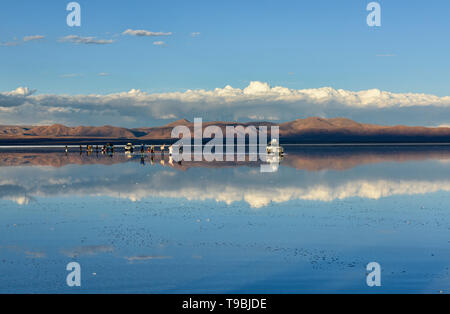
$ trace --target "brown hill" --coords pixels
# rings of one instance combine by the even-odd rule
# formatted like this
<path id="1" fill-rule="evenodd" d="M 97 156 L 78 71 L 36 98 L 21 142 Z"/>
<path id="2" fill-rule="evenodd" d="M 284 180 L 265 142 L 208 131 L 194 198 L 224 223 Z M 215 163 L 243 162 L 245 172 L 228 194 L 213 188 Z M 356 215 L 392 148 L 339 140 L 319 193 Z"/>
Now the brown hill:
<path id="1" fill-rule="evenodd" d="M 88 127 L 84 126 L 74 127 L 69 127 L 59 124 L 49 126 L 26 127 L 14 126 L 0 126 L 0 137 L 18 137 L 16 138 L 29 137 L 54 138 L 65 137 L 99 138 L 134 138 L 135 134 L 129 129 L 110 126 L 96 127 Z"/>
<path id="2" fill-rule="evenodd" d="M 284 137 L 295 136 L 300 136 L 305 133 L 312 134 L 324 133 L 345 134 L 359 136 L 369 136 L 367 135 L 378 136 L 450 136 L 450 128 L 446 128 L 442 127 L 438 128 L 416 127 L 406 126 L 386 126 L 370 124 L 362 124 L 346 118 L 337 118 L 327 119 L 316 117 L 310 117 L 312 118 L 298 119 L 294 121 L 280 124 L 280 136 Z"/>
<path id="3" fill-rule="evenodd" d="M 316 117 L 310 117 L 280 124 L 280 137 L 288 139 L 301 140 L 305 139 L 306 142 L 325 142 L 330 139 L 334 142 L 351 142 L 353 138 L 363 141 L 365 139 L 381 142 L 388 138 L 389 142 L 407 139 L 414 140 L 414 136 L 420 141 L 429 141 L 450 142 L 450 128 L 436 128 L 401 126 L 386 126 L 360 123 L 344 118 L 336 118 L 328 119 Z M 0 140 L 7 141 L 33 139 L 116 139 L 144 140 L 171 139 L 171 133 L 174 127 L 180 125 L 187 126 L 193 135 L 194 124 L 186 119 L 182 119 L 160 127 L 137 128 L 131 129 L 111 126 L 91 127 L 84 126 L 70 127 L 59 124 L 48 126 L 0 126 Z M 220 127 L 225 137 L 227 126 L 235 126 L 239 125 L 246 127 L 250 125 L 259 126 L 264 125 L 269 126 L 278 124 L 267 122 L 257 122 L 245 123 L 216 121 L 217 122 L 203 122 L 203 128 L 213 125 Z"/>

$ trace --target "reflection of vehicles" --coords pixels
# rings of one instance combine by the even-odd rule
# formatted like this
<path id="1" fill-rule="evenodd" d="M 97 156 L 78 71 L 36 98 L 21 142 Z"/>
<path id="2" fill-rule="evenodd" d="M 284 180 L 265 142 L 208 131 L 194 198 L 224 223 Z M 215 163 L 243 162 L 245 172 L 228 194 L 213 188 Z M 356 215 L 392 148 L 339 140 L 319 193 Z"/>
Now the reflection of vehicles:
<path id="1" fill-rule="evenodd" d="M 129 144 L 125 145 L 125 152 L 133 153 L 134 147 L 132 144 L 133 143 L 127 143 Z"/>
<path id="2" fill-rule="evenodd" d="M 261 172 L 277 172 L 281 161 L 283 158 L 284 151 L 282 147 L 278 144 L 278 141 L 274 139 L 271 143 L 267 145 L 267 150 L 266 148 L 267 153 L 265 157 L 265 162 L 268 164 L 262 164 L 261 167 Z"/>
<path id="3" fill-rule="evenodd" d="M 267 146 L 266 150 L 267 154 L 272 155 L 283 156 L 284 154 L 284 148 L 279 145 L 278 140 L 274 139 L 272 139 L 270 143 Z"/>
<path id="4" fill-rule="evenodd" d="M 281 155 L 268 154 L 266 158 L 266 162 L 270 164 L 278 164 L 282 161 L 284 157 Z"/>

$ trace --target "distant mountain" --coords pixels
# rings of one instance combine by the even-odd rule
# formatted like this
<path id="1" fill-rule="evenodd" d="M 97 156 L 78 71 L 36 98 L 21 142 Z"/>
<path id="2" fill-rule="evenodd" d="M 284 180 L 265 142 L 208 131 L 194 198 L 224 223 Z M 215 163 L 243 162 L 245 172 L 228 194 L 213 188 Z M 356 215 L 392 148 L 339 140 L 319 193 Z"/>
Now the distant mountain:
<path id="1" fill-rule="evenodd" d="M 82 126 L 76 127 L 69 127 L 59 124 L 48 126 L 27 127 L 9 126 L 0 126 L 0 138 L 7 137 L 14 137 L 18 138 L 29 137 L 54 138 L 55 137 L 59 138 L 63 137 L 72 138 L 80 137 L 85 138 L 134 138 L 135 134 L 130 130 L 128 129 L 110 126 L 96 127 L 86 127 Z"/>
<path id="2" fill-rule="evenodd" d="M 267 125 L 269 133 L 271 125 L 278 125 L 280 129 L 280 138 L 285 141 L 304 143 L 342 143 L 365 142 L 389 143 L 394 142 L 450 142 L 450 128 L 443 127 L 437 128 L 398 126 L 386 126 L 370 124 L 362 124 L 346 118 L 338 118 L 328 119 L 316 117 L 312 117 L 279 124 L 267 122 L 252 122 L 246 123 L 217 121 L 203 123 L 203 128 L 213 125 L 220 127 L 224 135 L 227 126 L 235 126 L 240 125 L 244 127 L 251 125 L 257 126 Z M 82 126 L 74 127 L 69 127 L 59 124 L 48 126 L 0 126 L 0 143 L 29 142 L 39 142 L 44 139 L 62 142 L 76 142 L 81 139 L 90 140 L 94 139 L 99 140 L 137 140 L 141 141 L 158 140 L 170 140 L 173 127 L 181 125 L 188 127 L 193 135 L 194 123 L 185 119 L 181 119 L 160 127 L 136 128 L 131 129 L 111 126 L 93 127 Z"/>
<path id="3" fill-rule="evenodd" d="M 339 118 L 327 119 L 314 117 L 303 119 L 298 119 L 294 121 L 285 123 L 279 125 L 281 138 L 310 143 L 319 142 L 339 143 L 366 142 L 374 143 L 411 142 L 421 143 L 432 142 L 443 142 L 450 143 L 450 128 L 442 127 L 437 128 L 402 126 L 386 126 L 370 124 L 362 124 L 346 118 Z"/>

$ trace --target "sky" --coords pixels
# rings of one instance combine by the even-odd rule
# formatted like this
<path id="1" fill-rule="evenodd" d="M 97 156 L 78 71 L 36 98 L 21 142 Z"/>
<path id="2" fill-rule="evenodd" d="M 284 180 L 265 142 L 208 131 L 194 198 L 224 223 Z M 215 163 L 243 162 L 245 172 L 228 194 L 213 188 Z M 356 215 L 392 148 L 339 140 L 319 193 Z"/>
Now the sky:
<path id="1" fill-rule="evenodd" d="M 118 1 L 94 0 L 77 1 L 81 7 L 81 27 L 69 27 L 66 22 L 68 1 L 58 0 L 39 1 L 17 0 L 3 0 L 0 9 L 0 124 L 34 124 L 101 125 L 110 124 L 131 127 L 161 125 L 180 118 L 202 117 L 206 120 L 258 120 L 285 121 L 312 116 L 332 117 L 341 116 L 369 123 L 437 126 L 450 124 L 450 43 L 449 39 L 450 27 L 450 3 L 446 0 L 419 1 L 391 0 L 378 1 L 381 7 L 381 26 L 369 27 L 366 22 L 368 1 L 360 0 L 332 1 L 203 0 L 161 1 L 142 0 Z"/>

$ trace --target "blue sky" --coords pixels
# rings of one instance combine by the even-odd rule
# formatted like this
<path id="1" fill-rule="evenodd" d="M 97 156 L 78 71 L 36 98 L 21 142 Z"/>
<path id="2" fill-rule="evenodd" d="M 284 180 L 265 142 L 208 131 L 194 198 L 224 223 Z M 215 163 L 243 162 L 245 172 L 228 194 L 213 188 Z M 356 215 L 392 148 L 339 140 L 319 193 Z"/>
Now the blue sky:
<path id="1" fill-rule="evenodd" d="M 82 26 L 71 28 L 66 25 L 66 6 L 69 1 L 38 1 L 16 0 L 2 2 L 0 13 L 0 40 L 6 42 L 29 35 L 39 34 L 46 36 L 44 40 L 14 47 L 1 47 L 0 67 L 3 73 L 0 77 L 1 90 L 9 90 L 26 85 L 44 92 L 63 93 L 89 93 L 125 91 L 134 88 L 160 92 L 193 88 L 216 88 L 229 84 L 236 87 L 245 87 L 249 81 L 258 80 L 294 88 L 306 88 L 327 86 L 354 90 L 376 88 L 397 92 L 421 92 L 449 96 L 450 63 L 449 52 L 450 20 L 448 16 L 450 5 L 449 1 L 382 1 L 382 26 L 376 30 L 366 25 L 366 6 L 369 1 L 272 1 L 256 0 L 234 1 L 135 1 L 108 1 L 100 0 L 78 1 L 82 9 Z M 57 42 L 58 38 L 71 34 L 116 39 L 114 44 L 101 46 L 91 45 L 76 45 Z M 131 38 L 127 36 L 113 37 L 130 28 L 174 33 L 163 40 L 168 44 L 163 47 L 152 45 L 156 38 Z M 64 74 L 80 74 L 75 78 L 60 79 Z M 100 72 L 110 73 L 110 77 L 97 77 Z M 201 32 L 197 39 L 190 36 L 191 32 Z M 391 57 L 381 57 L 376 55 L 396 55 Z"/>
<path id="2" fill-rule="evenodd" d="M 193 89 L 211 90 L 229 85 L 243 89 L 253 81 L 266 82 L 270 85 L 298 89 L 329 87 L 354 91 L 378 89 L 395 93 L 423 93 L 441 96 L 450 95 L 450 43 L 449 39 L 450 27 L 450 4 L 447 0 L 413 1 L 400 0 L 380 1 L 382 11 L 382 27 L 370 28 L 366 23 L 368 1 L 358 0 L 334 1 L 328 0 L 302 1 L 230 0 L 226 1 L 204 0 L 161 1 L 137 0 L 124 1 L 80 0 L 82 27 L 68 27 L 66 23 L 66 6 L 70 1 L 52 1 L 4 0 L 0 9 L 0 43 L 18 42 L 16 46 L 0 46 L 0 91 L 11 91 L 21 86 L 26 86 L 40 94 L 70 95 L 109 94 L 137 89 L 149 93 L 163 93 Z M 101 45 L 60 42 L 61 37 L 70 36 L 93 37 L 100 40 L 114 40 L 112 44 Z M 171 36 L 145 37 L 122 35 L 127 29 L 157 32 L 170 32 Z M 23 42 L 24 36 L 45 35 L 41 40 Z M 163 41 L 165 45 L 154 45 L 158 41 Z"/>

